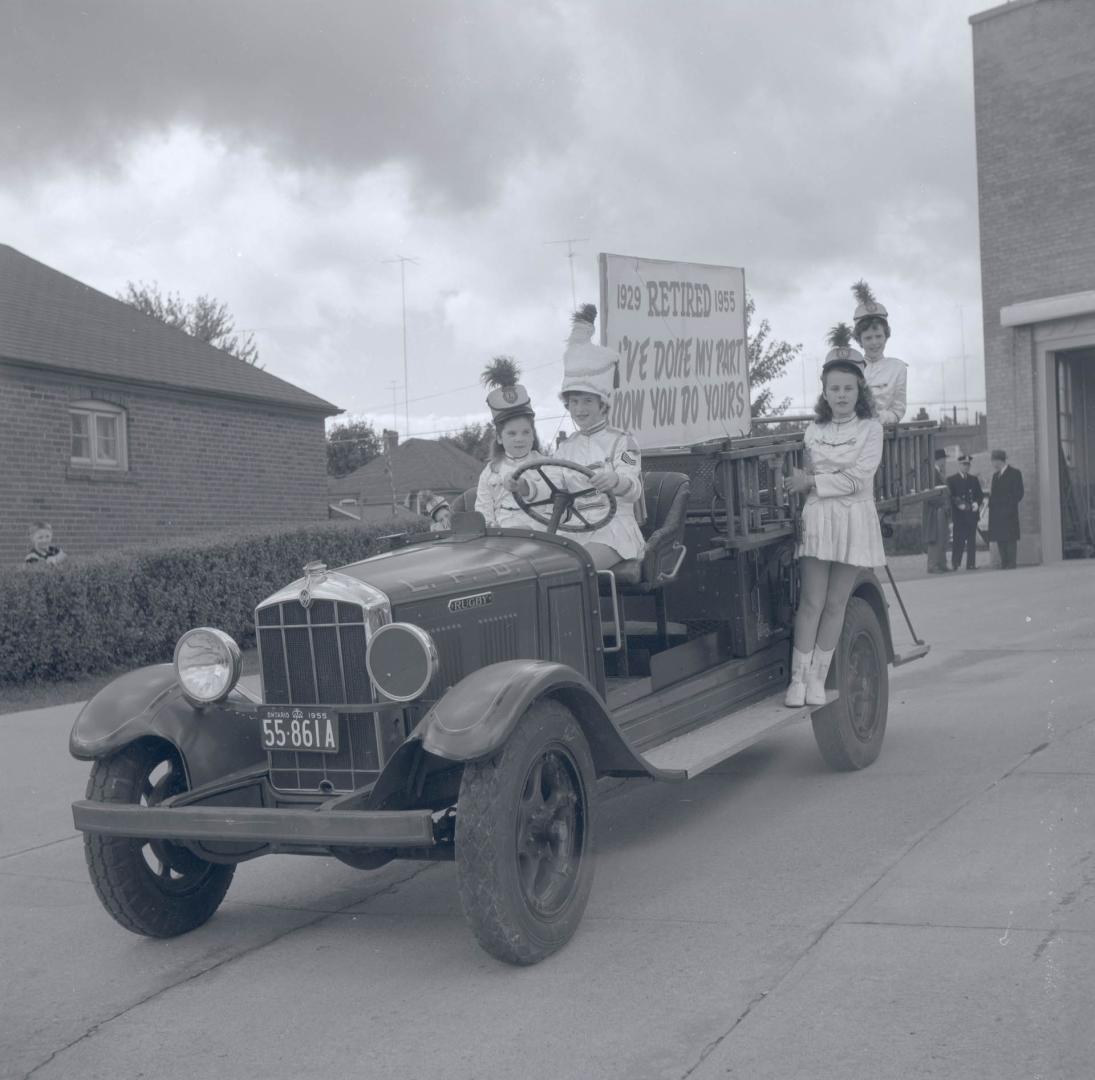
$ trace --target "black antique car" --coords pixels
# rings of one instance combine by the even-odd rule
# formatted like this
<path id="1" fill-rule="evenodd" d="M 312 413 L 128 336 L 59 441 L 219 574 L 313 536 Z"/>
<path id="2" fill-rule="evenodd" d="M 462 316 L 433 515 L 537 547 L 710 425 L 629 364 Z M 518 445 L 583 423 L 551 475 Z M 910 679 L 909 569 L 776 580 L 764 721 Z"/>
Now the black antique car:
<path id="1" fill-rule="evenodd" d="M 395 859 L 455 859 L 463 909 L 484 949 L 508 963 L 533 964 L 568 941 L 580 921 L 592 885 L 598 778 L 624 776 L 683 782 L 811 711 L 783 707 L 795 600 L 794 506 L 776 480 L 802 456 L 801 436 L 790 434 L 646 457 L 646 557 L 601 573 L 569 535 L 587 524 L 565 514 L 574 495 L 556 490 L 530 512 L 546 517 L 550 531 L 488 529 L 477 513 L 456 513 L 452 533 L 423 535 L 336 571 L 317 564 L 254 609 L 262 693 L 240 683 L 240 650 L 227 634 L 204 626 L 182 635 L 172 663 L 137 670 L 114 681 L 83 707 L 71 735 L 70 752 L 93 763 L 86 799 L 73 805 L 94 887 L 110 915 L 135 933 L 168 938 L 201 926 L 221 904 L 239 862 L 272 852 L 329 855 L 367 871 Z M 872 572 L 862 571 L 855 586 L 829 682 L 829 702 L 810 716 L 822 757 L 837 770 L 865 768 L 880 752 L 887 719 L 888 666 L 924 655 L 926 644 L 895 653 L 883 590 Z M 881 475 L 880 506 L 895 483 L 907 496 L 930 485 L 931 433 L 913 426 L 891 433 Z"/>

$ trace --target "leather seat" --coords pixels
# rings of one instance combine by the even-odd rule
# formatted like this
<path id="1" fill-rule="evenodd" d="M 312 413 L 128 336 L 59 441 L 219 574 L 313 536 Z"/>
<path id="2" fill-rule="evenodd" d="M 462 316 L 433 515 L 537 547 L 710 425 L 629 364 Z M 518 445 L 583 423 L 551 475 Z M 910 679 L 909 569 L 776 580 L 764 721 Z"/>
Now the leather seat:
<path id="1" fill-rule="evenodd" d="M 688 475 L 674 472 L 649 472 L 644 474 L 644 493 L 646 508 L 646 523 L 642 528 L 647 547 L 642 558 L 622 561 L 611 568 L 620 592 L 634 595 L 655 592 L 674 580 L 682 562 L 684 551 L 683 539 L 690 484 Z"/>
<path id="2" fill-rule="evenodd" d="M 689 476 L 674 472 L 649 472 L 644 474 L 644 496 L 646 507 L 646 522 L 642 528 L 646 546 L 642 559 L 624 560 L 611 568 L 617 591 L 621 596 L 654 594 L 658 646 L 661 650 L 669 647 L 668 622 L 663 587 L 675 581 L 687 550 L 683 542 L 690 485 Z M 626 621 L 621 610 L 617 656 L 617 674 L 624 676 L 629 674 Z M 600 577 L 601 595 L 611 595 L 611 579 L 605 574 Z"/>
<path id="3" fill-rule="evenodd" d="M 451 501 L 450 508 L 452 513 L 465 512 L 469 512 L 475 510 L 475 503 L 477 495 L 477 488 L 472 488 L 468 489 Z"/>

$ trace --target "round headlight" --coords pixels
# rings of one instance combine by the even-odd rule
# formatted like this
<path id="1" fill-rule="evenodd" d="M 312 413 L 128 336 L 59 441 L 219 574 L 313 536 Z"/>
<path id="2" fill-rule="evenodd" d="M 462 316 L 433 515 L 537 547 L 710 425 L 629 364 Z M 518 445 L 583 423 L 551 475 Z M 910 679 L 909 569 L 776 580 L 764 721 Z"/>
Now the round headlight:
<path id="1" fill-rule="evenodd" d="M 218 629 L 203 627 L 190 630 L 183 634 L 175 647 L 174 662 L 177 677 L 185 695 L 197 704 L 210 704 L 223 700 L 235 685 L 240 676 L 242 660 L 238 645 L 229 635 Z"/>
<path id="2" fill-rule="evenodd" d="M 372 636 L 366 652 L 366 667 L 373 684 L 387 697 L 396 701 L 411 701 L 423 693 L 438 670 L 438 656 L 435 644 L 428 633 L 415 625 L 403 623 L 390 623 L 379 628 Z"/>

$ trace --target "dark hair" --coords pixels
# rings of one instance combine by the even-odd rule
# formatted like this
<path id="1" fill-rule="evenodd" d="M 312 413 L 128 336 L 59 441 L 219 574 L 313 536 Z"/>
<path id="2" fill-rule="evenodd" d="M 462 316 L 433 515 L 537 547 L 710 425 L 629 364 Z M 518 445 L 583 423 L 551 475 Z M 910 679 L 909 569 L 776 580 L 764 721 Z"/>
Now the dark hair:
<path id="1" fill-rule="evenodd" d="M 601 395 L 589 390 L 574 389 L 563 391 L 560 395 L 562 401 L 565 409 L 569 409 L 569 403 L 568 398 L 573 395 L 582 394 L 587 394 L 598 398 L 601 406 L 602 414 L 607 415 L 610 410 L 610 405 Z"/>
<path id="2" fill-rule="evenodd" d="M 865 330 L 878 327 L 884 331 L 886 340 L 890 339 L 891 333 L 887 319 L 877 315 L 871 315 L 862 317 L 856 321 L 853 332 L 853 335 L 857 343 L 862 344 L 861 338 L 862 334 Z"/>
<path id="3" fill-rule="evenodd" d="M 990 459 L 1005 461 L 1007 460 L 1007 455 L 1005 451 L 1001 449 L 994 449 L 990 455 Z"/>
<path id="4" fill-rule="evenodd" d="M 491 461 L 501 461 L 505 456 L 505 452 L 500 440 L 502 428 L 511 421 L 517 419 L 527 419 L 533 431 L 533 441 L 530 452 L 542 453 L 534 418 L 526 413 L 518 413 L 495 424 L 495 433 L 491 446 Z"/>
<path id="5" fill-rule="evenodd" d="M 863 377 L 859 375 L 857 379 L 858 392 L 855 407 L 855 415 L 862 419 L 872 418 L 877 415 L 873 394 Z M 833 418 L 832 409 L 822 392 L 815 404 L 814 408 L 816 423 L 823 424 L 830 422 Z"/>

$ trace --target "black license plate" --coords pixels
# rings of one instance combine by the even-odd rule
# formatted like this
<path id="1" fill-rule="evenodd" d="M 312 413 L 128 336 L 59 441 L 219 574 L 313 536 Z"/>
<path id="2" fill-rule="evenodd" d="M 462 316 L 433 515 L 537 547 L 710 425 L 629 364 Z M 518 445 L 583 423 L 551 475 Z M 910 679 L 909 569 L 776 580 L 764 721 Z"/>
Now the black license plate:
<path id="1" fill-rule="evenodd" d="M 338 753 L 338 714 L 336 710 L 322 708 L 266 705 L 259 707 L 262 744 L 266 750 L 285 750 L 333 753 Z"/>

